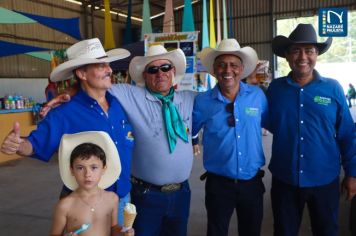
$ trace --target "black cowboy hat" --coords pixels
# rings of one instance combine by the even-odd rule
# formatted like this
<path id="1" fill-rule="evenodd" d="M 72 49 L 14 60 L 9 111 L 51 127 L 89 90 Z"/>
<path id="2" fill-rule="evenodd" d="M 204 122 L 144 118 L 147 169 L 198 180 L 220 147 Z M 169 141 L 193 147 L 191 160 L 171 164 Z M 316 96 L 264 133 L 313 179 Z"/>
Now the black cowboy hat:
<path id="1" fill-rule="evenodd" d="M 317 41 L 317 37 L 316 32 L 312 25 L 310 24 L 298 24 L 298 25 L 294 30 L 289 36 L 288 38 L 284 36 L 279 35 L 275 37 L 272 41 L 272 52 L 278 56 L 285 58 L 285 53 L 286 51 L 291 45 L 296 44 L 311 44 L 315 45 L 318 49 L 319 53 L 318 54 L 320 55 L 327 51 L 331 45 L 333 39 L 329 37 L 325 42 L 319 43 Z"/>

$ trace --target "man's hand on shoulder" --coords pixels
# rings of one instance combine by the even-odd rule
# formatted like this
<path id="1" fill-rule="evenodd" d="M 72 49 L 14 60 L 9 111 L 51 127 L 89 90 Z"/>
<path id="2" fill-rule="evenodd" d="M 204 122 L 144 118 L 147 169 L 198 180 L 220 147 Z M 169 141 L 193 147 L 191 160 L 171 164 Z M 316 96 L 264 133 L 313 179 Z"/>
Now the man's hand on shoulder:
<path id="1" fill-rule="evenodd" d="M 40 117 L 43 118 L 46 116 L 51 109 L 58 106 L 62 104 L 70 101 L 71 97 L 69 94 L 65 93 L 61 94 L 60 94 L 51 100 L 43 106 L 40 112 Z"/>

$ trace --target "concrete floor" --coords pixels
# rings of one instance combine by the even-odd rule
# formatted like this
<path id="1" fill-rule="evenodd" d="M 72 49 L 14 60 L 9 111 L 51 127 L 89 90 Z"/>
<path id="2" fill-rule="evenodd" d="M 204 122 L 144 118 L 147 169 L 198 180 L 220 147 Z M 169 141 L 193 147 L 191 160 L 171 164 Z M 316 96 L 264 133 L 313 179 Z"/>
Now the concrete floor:
<path id="1" fill-rule="evenodd" d="M 51 225 L 53 208 L 57 201 L 62 184 L 59 177 L 57 159 L 53 158 L 48 164 L 40 161 L 25 158 L 0 165 L 0 235 L 19 236 L 19 235 L 34 236 L 48 235 Z M 199 177 L 203 172 L 201 155 L 195 159 L 190 181 L 192 193 L 191 210 L 189 224 L 189 236 L 201 236 L 206 235 L 206 213 L 204 205 L 204 182 L 199 181 Z M 267 170 L 264 180 L 266 191 L 264 199 L 264 217 L 261 236 L 268 236 L 272 235 L 273 229 L 273 223 L 269 192 L 270 188 L 271 176 Z M 339 235 L 344 236 L 350 235 L 348 231 L 348 215 L 349 203 L 342 198 L 340 201 L 340 231 Z M 305 236 L 312 235 L 310 230 L 307 211 L 305 209 L 305 214 L 300 231 L 300 235 Z M 269 163 L 272 135 L 262 137 L 266 156 L 266 163 Z M 237 235 L 237 222 L 235 214 L 231 221 L 229 235 Z M 354 117 L 356 113 L 356 108 L 352 108 Z"/>

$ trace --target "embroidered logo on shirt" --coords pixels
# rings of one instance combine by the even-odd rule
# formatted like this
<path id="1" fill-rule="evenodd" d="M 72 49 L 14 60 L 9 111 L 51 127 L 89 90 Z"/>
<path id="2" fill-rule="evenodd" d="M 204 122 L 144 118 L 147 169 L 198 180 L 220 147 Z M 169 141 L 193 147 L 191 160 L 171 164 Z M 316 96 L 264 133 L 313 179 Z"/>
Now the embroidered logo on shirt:
<path id="1" fill-rule="evenodd" d="M 127 136 L 126 134 L 126 139 L 130 141 L 133 141 L 134 139 L 134 137 L 131 131 L 128 131 Z"/>
<path id="2" fill-rule="evenodd" d="M 257 116 L 259 111 L 259 110 L 258 108 L 248 107 L 246 108 L 245 109 L 245 113 L 250 116 Z"/>
<path id="3" fill-rule="evenodd" d="M 319 96 L 315 96 L 314 98 L 314 102 L 318 104 L 327 106 L 328 105 L 331 103 L 331 98 Z"/>

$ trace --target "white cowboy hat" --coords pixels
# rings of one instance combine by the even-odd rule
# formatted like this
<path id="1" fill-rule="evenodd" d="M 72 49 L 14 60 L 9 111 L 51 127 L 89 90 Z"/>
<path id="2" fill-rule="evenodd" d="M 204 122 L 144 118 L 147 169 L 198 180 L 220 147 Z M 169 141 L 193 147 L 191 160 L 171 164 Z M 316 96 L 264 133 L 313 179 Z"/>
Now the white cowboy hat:
<path id="1" fill-rule="evenodd" d="M 143 73 L 147 65 L 153 61 L 158 60 L 165 59 L 170 61 L 174 66 L 176 71 L 174 80 L 173 84 L 178 84 L 179 82 L 184 76 L 186 68 L 186 57 L 181 49 L 176 49 L 169 52 L 161 45 L 154 45 L 149 47 L 146 56 L 137 56 L 132 59 L 129 65 L 129 73 L 131 77 L 136 83 L 136 84 L 140 86 L 144 86 L 145 82 L 143 77 Z"/>
<path id="2" fill-rule="evenodd" d="M 201 51 L 200 55 L 202 64 L 204 65 L 208 72 L 210 74 L 214 75 L 214 69 L 213 67 L 215 59 L 219 56 L 224 54 L 235 55 L 239 57 L 242 61 L 244 68 L 243 72 L 241 75 L 241 79 L 246 77 L 254 71 L 256 67 L 258 61 L 258 57 L 256 52 L 253 48 L 249 47 L 243 47 L 242 49 L 236 39 L 223 39 L 219 44 L 217 49 L 205 48 Z"/>
<path id="3" fill-rule="evenodd" d="M 54 82 L 65 80 L 69 79 L 72 75 L 73 70 L 78 68 L 84 65 L 90 64 L 101 63 L 109 63 L 113 61 L 119 60 L 130 56 L 130 52 L 125 49 L 115 49 L 111 50 L 106 53 L 99 39 L 97 38 L 93 38 L 78 42 L 73 45 L 66 50 L 66 52 L 68 59 L 69 60 L 59 65 L 51 72 L 50 76 L 50 80 Z"/>
<path id="4" fill-rule="evenodd" d="M 86 132 L 82 132 L 73 134 L 67 134 L 63 135 L 60 145 L 58 154 L 59 164 L 59 170 L 61 178 L 65 186 L 74 191 L 78 186 L 78 185 L 74 177 L 71 173 L 70 166 L 70 157 L 72 152 L 74 148 L 83 143 L 92 143 L 97 145 L 102 148 L 106 156 L 106 169 L 98 185 L 100 188 L 105 189 L 109 187 L 118 180 L 119 176 L 121 172 L 121 166 L 119 154 L 117 149 L 115 145 L 110 137 L 106 132 L 98 131 L 90 131 Z"/>

